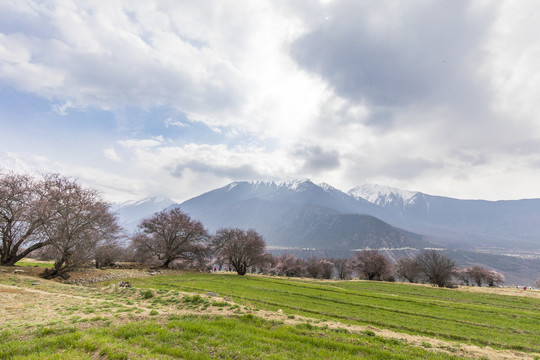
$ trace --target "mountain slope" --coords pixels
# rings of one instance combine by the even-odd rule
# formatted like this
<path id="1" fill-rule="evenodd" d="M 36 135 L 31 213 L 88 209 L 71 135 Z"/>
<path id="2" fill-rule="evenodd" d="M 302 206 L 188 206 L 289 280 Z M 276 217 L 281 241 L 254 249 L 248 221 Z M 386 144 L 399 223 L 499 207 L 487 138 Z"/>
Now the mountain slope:
<path id="1" fill-rule="evenodd" d="M 536 249 L 540 248 L 540 199 L 530 199 L 503 201 L 463 200 L 425 194 L 376 185 L 362 185 L 349 191 L 348 194 L 358 199 L 367 200 L 394 216 L 393 223 L 410 230 L 432 235 L 457 246 L 476 247 L 490 247 L 525 248 Z"/>
<path id="2" fill-rule="evenodd" d="M 143 219 L 174 204 L 173 200 L 166 198 L 150 197 L 137 201 L 129 201 L 121 203 L 116 203 L 112 205 L 112 210 L 118 214 L 121 224 L 130 232 L 135 231 L 139 222 Z"/>
<path id="3" fill-rule="evenodd" d="M 253 228 L 262 234 L 270 246 L 309 248 L 348 251 L 361 248 L 398 247 L 423 247 L 432 245 L 420 236 L 394 227 L 366 213 L 381 214 L 381 209 L 366 201 L 356 199 L 326 184 L 317 185 L 308 180 L 278 183 L 272 182 L 236 182 L 219 189 L 214 190 L 180 204 L 180 208 L 204 223 L 211 232 L 221 227 L 232 227 Z"/>

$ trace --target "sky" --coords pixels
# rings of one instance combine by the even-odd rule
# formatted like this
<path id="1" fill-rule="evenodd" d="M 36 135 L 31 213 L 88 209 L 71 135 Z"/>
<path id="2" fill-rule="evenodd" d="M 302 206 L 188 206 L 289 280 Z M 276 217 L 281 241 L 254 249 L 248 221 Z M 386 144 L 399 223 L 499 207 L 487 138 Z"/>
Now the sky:
<path id="1" fill-rule="evenodd" d="M 359 184 L 372 183 L 452 197 L 487 200 L 540 198 L 540 2 L 536 1 L 316 0 L 125 1 L 2 0 L 0 6 L 0 171 L 56 172 L 77 178 L 81 184 L 98 189 L 108 201 L 118 202 L 156 196 L 182 201 L 235 181 L 311 179 L 346 191 Z"/>

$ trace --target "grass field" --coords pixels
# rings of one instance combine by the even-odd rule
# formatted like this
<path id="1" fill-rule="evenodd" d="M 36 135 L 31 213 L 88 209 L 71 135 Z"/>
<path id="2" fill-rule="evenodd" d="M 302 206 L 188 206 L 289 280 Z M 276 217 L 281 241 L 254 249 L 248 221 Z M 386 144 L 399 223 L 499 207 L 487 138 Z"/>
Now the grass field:
<path id="1" fill-rule="evenodd" d="M 412 334 L 418 334 L 479 345 L 488 345 L 496 348 L 540 352 L 540 301 L 536 299 L 488 294 L 469 293 L 447 289 L 368 281 L 318 282 L 306 280 L 269 278 L 253 276 L 240 277 L 235 275 L 217 274 L 186 274 L 181 276 L 166 276 L 131 280 L 136 286 L 152 288 L 204 293 L 208 291 L 214 291 L 239 303 L 255 308 L 271 310 L 281 309 L 287 314 L 297 314 L 314 318 L 331 320 L 348 324 L 369 325 Z"/>
<path id="2" fill-rule="evenodd" d="M 30 259 L 25 259 L 20 261 L 19 261 L 15 264 L 16 266 L 27 267 L 36 267 L 51 268 L 55 265 L 53 261 L 41 261 Z"/>
<path id="3" fill-rule="evenodd" d="M 26 334 L 24 342 L 20 340 L 22 334 L 5 331 L 0 334 L 0 358 L 5 359 L 27 358 L 31 359 L 60 358 L 94 359 L 97 355 L 112 359 L 145 358 L 224 359 L 351 359 L 361 357 L 372 359 L 449 359 L 453 357 L 443 354 L 435 354 L 423 349 L 410 346 L 398 340 L 384 338 L 368 333 L 351 333 L 345 330 L 322 329 L 306 324 L 291 326 L 264 320 L 250 314 L 234 317 L 215 316 L 211 317 L 199 316 L 171 317 L 166 321 L 141 321 L 120 325 L 108 325 L 81 331 L 74 327 L 51 328 L 47 327 L 37 328 L 30 334 Z"/>
<path id="4" fill-rule="evenodd" d="M 26 276 L 0 273 L 0 359 L 175 359 L 345 359 L 362 357 L 372 359 L 443 359 L 466 358 L 489 359 L 538 359 L 540 299 L 477 293 L 402 284 L 360 281 L 335 282 L 221 274 L 179 273 L 168 275 L 127 279 L 135 288 L 121 288 L 113 283 L 101 283 L 91 287 L 67 285 Z M 209 291 L 219 295 L 206 296 Z"/>

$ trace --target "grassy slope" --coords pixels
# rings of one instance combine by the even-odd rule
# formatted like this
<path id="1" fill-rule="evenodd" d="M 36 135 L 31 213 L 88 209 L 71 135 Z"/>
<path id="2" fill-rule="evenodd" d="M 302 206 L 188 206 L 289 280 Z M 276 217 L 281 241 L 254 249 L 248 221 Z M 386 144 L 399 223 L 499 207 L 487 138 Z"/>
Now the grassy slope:
<path id="1" fill-rule="evenodd" d="M 379 337 L 370 330 L 352 332 L 342 328 L 330 329 L 318 322 L 322 319 L 348 324 L 371 324 L 377 327 L 482 345 L 496 338 L 492 344 L 504 349 L 523 349 L 527 351 L 538 351 L 538 316 L 539 300 L 487 294 L 473 294 L 450 290 L 376 282 L 325 282 L 215 274 L 187 274 L 128 279 L 136 288 L 70 286 L 31 278 L 0 274 L 0 282 L 11 287 L 0 289 L 0 299 L 7 303 L 11 294 L 13 301 L 3 308 L 5 314 L 0 323 L 0 359 L 95 358 L 126 359 L 130 358 L 257 359 L 351 358 L 362 357 L 373 359 L 450 359 L 452 353 L 468 354 L 458 343 L 444 347 L 450 354 L 434 353 L 429 343 L 412 345 L 406 340 Z M 279 320 L 263 319 L 257 316 L 258 309 L 276 310 L 280 308 L 286 313 L 281 319 L 295 318 L 296 323 L 286 324 Z M 183 291 L 204 293 L 213 290 L 242 306 L 219 299 L 184 295 Z M 319 320 L 299 320 L 297 313 Z M 8 308 L 18 306 L 11 314 Z"/>
<path id="2" fill-rule="evenodd" d="M 0 333 L 0 358 L 5 359 L 29 358 L 33 359 L 56 358 L 70 358 L 91 359 L 98 355 L 111 359 L 145 358 L 228 359 L 328 359 L 332 358 L 349 359 L 361 357 L 372 359 L 451 359 L 449 355 L 435 354 L 423 349 L 410 346 L 394 339 L 385 339 L 368 333 L 362 334 L 355 334 L 340 330 L 319 329 L 308 324 L 290 326 L 264 320 L 251 315 L 245 315 L 236 317 L 224 317 L 220 316 L 208 318 L 199 316 L 172 317 L 164 323 L 156 321 L 132 322 L 122 325 L 113 325 L 81 331 L 74 328 L 38 328 L 22 342 L 19 334 L 6 332 Z"/>
<path id="3" fill-rule="evenodd" d="M 487 345 L 496 348 L 540 352 L 540 301 L 535 299 L 486 294 L 475 294 L 446 289 L 377 282 L 320 282 L 266 278 L 254 276 L 241 277 L 234 275 L 210 274 L 186 274 L 181 276 L 148 278 L 131 280 L 135 286 L 197 292 L 214 291 L 236 302 L 256 308 L 272 310 L 282 309 L 286 313 L 337 321 L 348 324 L 369 325 L 412 334 L 419 334 L 447 340 L 453 340 L 482 346 Z"/>

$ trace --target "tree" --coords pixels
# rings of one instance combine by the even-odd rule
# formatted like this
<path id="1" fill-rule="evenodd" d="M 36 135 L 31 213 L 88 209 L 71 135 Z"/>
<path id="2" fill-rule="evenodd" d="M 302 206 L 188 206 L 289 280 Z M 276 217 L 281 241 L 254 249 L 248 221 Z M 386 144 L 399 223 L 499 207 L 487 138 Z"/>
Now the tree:
<path id="1" fill-rule="evenodd" d="M 277 262 L 275 266 L 271 272 L 275 274 L 275 275 L 291 277 L 303 277 L 306 273 L 305 267 L 306 267 L 305 261 L 297 258 L 290 254 L 284 254 L 277 258 Z"/>
<path id="2" fill-rule="evenodd" d="M 315 278 L 331 279 L 333 274 L 334 265 L 331 261 L 327 259 L 311 257 L 306 260 L 305 264 L 305 268 L 306 272 L 310 277 Z"/>
<path id="3" fill-rule="evenodd" d="M 461 268 L 458 268 L 454 269 L 454 277 L 458 279 L 460 281 L 465 285 L 469 286 L 471 281 L 470 273 L 469 271 L 469 267 L 465 267 Z"/>
<path id="4" fill-rule="evenodd" d="M 306 273 L 311 277 L 315 279 L 320 277 L 322 271 L 320 259 L 312 257 L 306 260 Z"/>
<path id="5" fill-rule="evenodd" d="M 483 283 L 489 284 L 492 275 L 489 270 L 480 266 L 472 266 L 465 268 L 468 273 L 471 280 L 475 282 L 477 286 L 481 287 Z"/>
<path id="6" fill-rule="evenodd" d="M 182 260 L 190 262 L 200 260 L 207 255 L 209 236 L 201 222 L 192 219 L 178 208 L 174 208 L 169 210 L 164 210 L 155 214 L 149 218 L 142 220 L 138 227 L 140 231 L 132 238 L 132 245 L 138 253 L 148 253 L 165 262 L 161 265 L 166 268 L 175 260 Z"/>
<path id="7" fill-rule="evenodd" d="M 217 259 L 221 259 L 230 264 L 239 275 L 245 275 L 249 267 L 258 265 L 264 263 L 267 258 L 265 252 L 266 245 L 264 240 L 255 230 L 251 229 L 246 231 L 237 228 L 219 229 L 213 240 L 213 246 L 214 252 Z"/>
<path id="8" fill-rule="evenodd" d="M 332 261 L 336 270 L 338 279 L 343 280 L 349 279 L 351 275 L 352 271 L 349 259 L 341 258 L 337 258 L 339 259 L 333 259 Z"/>
<path id="9" fill-rule="evenodd" d="M 440 287 L 449 286 L 455 266 L 454 261 L 435 250 L 427 250 L 421 254 L 417 255 L 415 259 L 419 266 L 422 273 L 430 283 L 437 285 Z"/>
<path id="10" fill-rule="evenodd" d="M 88 262 L 94 258 L 96 249 L 100 243 L 107 241 L 115 241 L 121 234 L 121 228 L 118 224 L 117 217 L 112 212 L 108 203 L 104 202 L 98 192 L 93 189 L 84 189 L 75 181 L 55 174 L 47 176 L 44 183 L 50 206 L 52 206 L 53 214 L 43 226 L 43 234 L 48 240 L 48 244 L 56 258 L 53 269 L 46 269 L 42 276 L 46 278 L 51 278 L 57 276 L 67 277 L 67 273 L 78 266 Z"/>
<path id="11" fill-rule="evenodd" d="M 377 250 L 366 250 L 356 254 L 352 261 L 353 267 L 358 271 L 359 275 L 364 277 L 370 280 L 381 280 L 387 275 L 391 272 L 391 267 L 389 262 L 384 255 L 383 255 Z"/>
<path id="12" fill-rule="evenodd" d="M 536 280 L 535 283 L 534 283 L 537 288 L 540 288 L 540 278 Z"/>
<path id="13" fill-rule="evenodd" d="M 333 275 L 334 265 L 332 261 L 328 259 L 320 259 L 320 269 L 321 267 L 320 277 L 324 279 L 331 279 Z"/>
<path id="14" fill-rule="evenodd" d="M 126 249 L 122 248 L 116 241 L 108 241 L 98 245 L 95 250 L 95 254 L 94 256 L 96 269 L 103 266 L 107 266 L 114 265 L 114 263 L 124 257 Z"/>
<path id="15" fill-rule="evenodd" d="M 488 286 L 491 287 L 497 286 L 501 285 L 505 283 L 505 279 L 504 275 L 494 270 L 492 270 L 488 272 L 487 281 Z"/>
<path id="16" fill-rule="evenodd" d="M 51 215 L 51 210 L 47 195 L 43 188 L 43 182 L 38 182 L 30 175 L 11 174 L 0 175 L 0 234 L 1 238 L 0 259 L 0 265 L 11 266 L 34 251 L 48 245 L 48 239 L 42 236 L 43 225 Z"/>
<path id="17" fill-rule="evenodd" d="M 408 282 L 413 283 L 417 282 L 421 274 L 421 270 L 418 264 L 414 258 L 399 258 L 396 262 L 395 269 L 396 275 L 402 278 L 407 280 Z"/>

